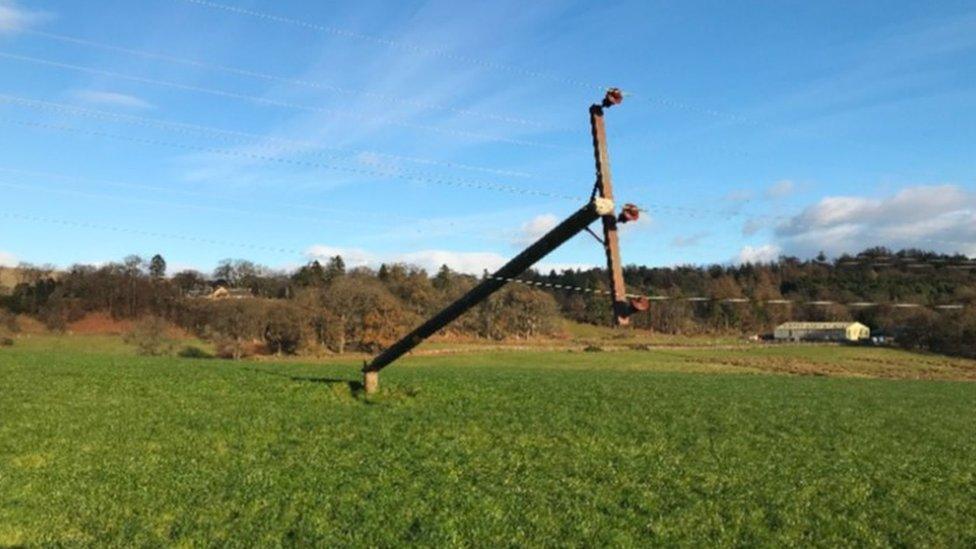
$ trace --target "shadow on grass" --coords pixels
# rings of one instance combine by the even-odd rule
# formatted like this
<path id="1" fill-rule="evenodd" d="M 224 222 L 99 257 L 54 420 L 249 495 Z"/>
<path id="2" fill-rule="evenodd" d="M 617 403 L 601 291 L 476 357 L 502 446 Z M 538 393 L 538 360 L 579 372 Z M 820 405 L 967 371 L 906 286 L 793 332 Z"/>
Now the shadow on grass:
<path id="1" fill-rule="evenodd" d="M 245 370 L 272 376 L 288 379 L 292 381 L 322 384 L 332 387 L 339 386 L 346 386 L 352 394 L 357 394 L 363 391 L 363 383 L 356 381 L 351 381 L 339 378 L 302 376 L 297 376 L 255 368 L 245 368 Z"/>
<path id="2" fill-rule="evenodd" d="M 296 382 L 318 384 L 328 387 L 334 395 L 349 397 L 364 404 L 369 405 L 401 400 L 416 397 L 418 393 L 417 389 L 394 386 L 382 387 L 375 393 L 371 395 L 366 395 L 362 382 L 345 379 L 328 377 L 298 376 L 255 368 L 244 368 L 249 371 L 282 378 Z"/>

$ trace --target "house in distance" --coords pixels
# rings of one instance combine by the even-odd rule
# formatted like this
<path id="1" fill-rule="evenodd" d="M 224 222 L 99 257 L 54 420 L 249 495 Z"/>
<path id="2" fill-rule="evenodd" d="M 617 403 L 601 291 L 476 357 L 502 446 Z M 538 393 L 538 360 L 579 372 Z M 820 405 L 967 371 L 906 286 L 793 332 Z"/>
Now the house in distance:
<path id="1" fill-rule="evenodd" d="M 778 341 L 844 341 L 853 342 L 870 339 L 870 328 L 858 322 L 787 322 L 778 326 L 774 332 L 774 339 Z"/>

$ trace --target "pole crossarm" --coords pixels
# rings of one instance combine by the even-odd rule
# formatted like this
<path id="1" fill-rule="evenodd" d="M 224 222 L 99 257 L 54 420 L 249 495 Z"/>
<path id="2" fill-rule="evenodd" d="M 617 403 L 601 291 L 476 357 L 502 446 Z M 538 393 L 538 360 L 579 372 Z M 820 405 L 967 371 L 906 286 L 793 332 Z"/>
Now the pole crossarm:
<path id="1" fill-rule="evenodd" d="M 613 217 L 614 207 L 612 201 L 596 197 L 506 264 L 469 291 L 463 296 L 392 345 L 363 367 L 368 391 L 370 383 L 375 384 L 375 374 L 437 332 L 504 286 L 508 280 L 517 277 L 551 252 L 582 231 L 599 218 Z"/>

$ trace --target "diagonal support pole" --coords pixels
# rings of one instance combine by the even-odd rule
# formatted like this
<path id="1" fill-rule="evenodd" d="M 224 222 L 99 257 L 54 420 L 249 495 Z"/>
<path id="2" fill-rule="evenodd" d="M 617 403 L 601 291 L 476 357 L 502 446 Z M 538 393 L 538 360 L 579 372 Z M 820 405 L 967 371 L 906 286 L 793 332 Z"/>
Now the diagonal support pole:
<path id="1" fill-rule="evenodd" d="M 585 229 L 600 217 L 613 217 L 614 207 L 611 201 L 597 197 L 580 209 L 499 269 L 492 276 L 485 279 L 460 298 L 388 348 L 363 367 L 364 388 L 367 393 L 373 393 L 377 388 L 379 371 L 411 350 L 454 320 L 504 286 L 507 280 L 518 276 L 558 247 Z"/>
<path id="2" fill-rule="evenodd" d="M 623 274 L 616 217 L 612 216 L 603 216 L 603 241 L 610 278 L 610 285 L 614 326 L 627 326 L 632 309 L 626 295 L 626 290 Z M 601 104 L 594 104 L 590 109 L 590 118 L 595 157 L 596 175 L 595 194 L 607 200 L 614 200 L 612 179 L 604 120 L 604 110 L 622 101 L 622 93 L 616 89 L 610 89 Z"/>

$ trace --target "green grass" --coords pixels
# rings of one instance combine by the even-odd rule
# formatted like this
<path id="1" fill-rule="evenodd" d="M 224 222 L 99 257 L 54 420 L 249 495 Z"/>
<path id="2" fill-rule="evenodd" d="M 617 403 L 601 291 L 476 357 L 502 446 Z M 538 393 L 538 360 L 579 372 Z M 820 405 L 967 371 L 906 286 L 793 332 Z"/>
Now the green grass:
<path id="1" fill-rule="evenodd" d="M 589 353 L 557 351 L 501 352 L 411 358 L 381 374 L 382 394 L 369 400 L 358 393 L 354 360 L 323 364 L 139 358 L 110 338 L 32 339 L 0 351 L 0 545 L 398 545 L 411 542 L 427 545 L 856 545 L 973 546 L 976 542 L 976 383 L 857 378 L 903 370 L 911 377 L 969 375 L 974 363 L 883 350 L 830 347 L 778 347 L 743 350 L 678 350 Z M 825 367 L 807 376 L 773 374 L 780 364 Z"/>

